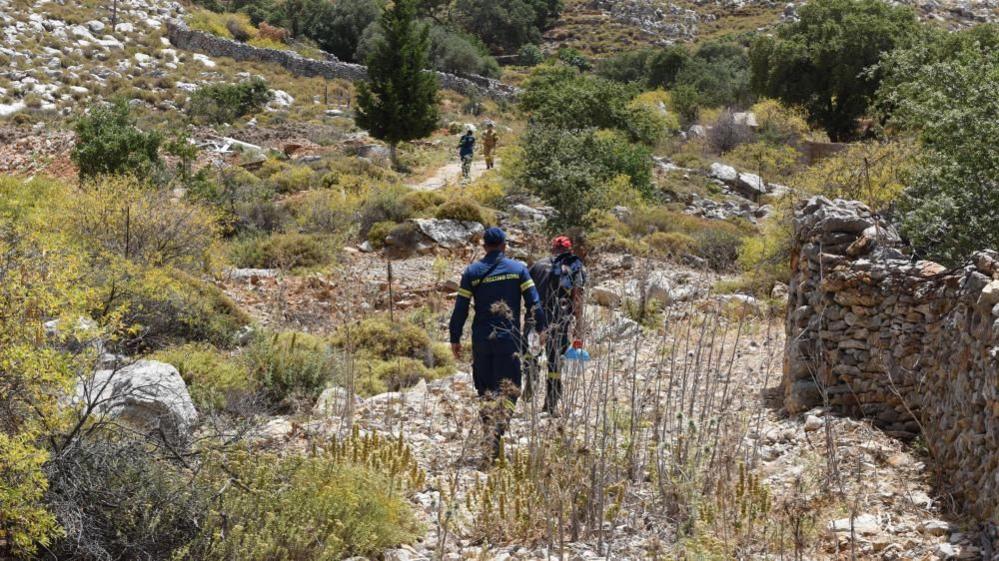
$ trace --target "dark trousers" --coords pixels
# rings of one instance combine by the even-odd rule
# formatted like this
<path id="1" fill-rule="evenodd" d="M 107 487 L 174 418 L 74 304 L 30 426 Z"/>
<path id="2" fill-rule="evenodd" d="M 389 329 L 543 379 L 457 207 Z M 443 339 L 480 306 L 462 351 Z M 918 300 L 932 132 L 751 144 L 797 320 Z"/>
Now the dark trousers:
<path id="1" fill-rule="evenodd" d="M 518 398 L 522 376 L 521 371 L 520 348 L 516 339 L 499 338 L 482 342 L 473 341 L 472 350 L 473 359 L 472 364 L 473 382 L 482 402 L 480 410 L 480 416 L 488 442 L 491 458 L 495 459 L 500 454 L 500 440 L 508 428 L 510 416 Z"/>
<path id="2" fill-rule="evenodd" d="M 570 346 L 569 329 L 569 321 L 561 321 L 551 327 L 545 350 L 547 362 L 547 373 L 545 385 L 546 392 L 545 403 L 546 409 L 554 408 L 562 396 L 562 385 L 561 372 L 564 360 L 564 355 Z M 525 380 L 525 392 L 528 396 L 533 394 L 537 374 L 538 366 L 536 362 L 528 366 L 530 370 Z"/>
<path id="3" fill-rule="evenodd" d="M 472 350 L 473 361 L 472 366 L 473 382 L 479 395 L 483 396 L 490 392 L 497 394 L 501 393 L 503 389 L 502 380 L 509 380 L 513 387 L 519 389 L 522 377 L 521 370 L 520 349 L 515 339 L 499 338 L 483 342 L 473 341 Z"/>

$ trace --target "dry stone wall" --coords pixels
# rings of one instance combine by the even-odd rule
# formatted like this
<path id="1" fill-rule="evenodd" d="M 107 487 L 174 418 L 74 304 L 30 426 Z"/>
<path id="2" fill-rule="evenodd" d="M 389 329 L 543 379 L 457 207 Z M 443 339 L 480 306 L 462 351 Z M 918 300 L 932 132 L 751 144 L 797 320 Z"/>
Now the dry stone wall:
<path id="1" fill-rule="evenodd" d="M 167 35 L 172 45 L 179 49 L 195 52 L 214 57 L 227 57 L 235 60 L 262 62 L 280 65 L 293 74 L 302 76 L 355 81 L 368 79 L 366 66 L 339 61 L 331 55 L 329 60 L 320 60 L 304 57 L 292 51 L 257 47 L 191 29 L 182 20 L 169 20 L 167 24 Z M 511 99 L 519 93 L 516 88 L 491 79 L 479 76 L 463 77 L 436 71 L 441 87 L 467 95 L 479 95 L 497 99 Z"/>
<path id="2" fill-rule="evenodd" d="M 899 236 L 861 203 L 815 197 L 800 207 L 795 217 L 786 329 L 787 339 L 783 381 L 786 408 L 793 414 L 826 403 L 841 413 L 872 418 L 877 425 L 900 436 L 923 435 L 946 490 L 960 497 L 969 512 L 984 519 L 999 517 L 999 253 L 979 252 L 966 265 L 952 270 L 930 261 L 913 261 L 898 251 Z"/>

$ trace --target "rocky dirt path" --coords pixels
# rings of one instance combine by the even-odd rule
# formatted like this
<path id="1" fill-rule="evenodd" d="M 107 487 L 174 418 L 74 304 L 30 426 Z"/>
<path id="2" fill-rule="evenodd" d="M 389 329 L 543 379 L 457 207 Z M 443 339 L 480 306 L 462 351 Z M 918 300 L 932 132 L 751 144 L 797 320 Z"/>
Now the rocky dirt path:
<path id="1" fill-rule="evenodd" d="M 632 409 L 645 420 L 657 417 L 651 408 L 671 393 L 666 365 L 678 372 L 703 370 L 699 394 L 716 396 L 730 421 L 738 422 L 727 449 L 757 472 L 771 496 L 770 514 L 759 523 L 770 534 L 783 536 L 784 548 L 747 550 L 740 559 L 895 560 L 980 559 L 983 546 L 976 529 L 946 515 L 948 499 L 934 492 L 928 460 L 920 449 L 892 438 L 863 421 L 827 415 L 821 408 L 791 418 L 782 410 L 779 389 L 784 343 L 781 322 L 759 318 L 746 321 L 741 337 L 725 336 L 696 351 L 678 347 L 671 357 L 663 354 L 675 335 L 640 330 L 621 311 L 593 305 L 591 316 L 600 334 L 593 339 L 605 349 L 589 369 L 566 376 L 567 394 L 587 396 L 598 372 L 609 388 L 601 399 L 606 406 L 604 420 L 625 430 Z M 403 436 L 427 474 L 427 486 L 410 497 L 427 531 L 419 542 L 385 553 L 385 561 L 473 560 L 536 561 L 561 558 L 574 561 L 670 559 L 672 554 L 697 555 L 677 538 L 676 515 L 667 511 L 646 455 L 640 475 L 629 484 L 622 515 L 608 524 L 599 540 L 589 537 L 565 542 L 564 553 L 537 543 L 499 541 L 491 547 L 484 542 L 473 510 L 467 509 L 467 499 L 490 473 L 481 469 L 481 436 L 477 402 L 467 364 L 460 364 L 457 374 L 408 389 L 355 400 L 351 422 L 362 430 Z M 341 322 L 337 310 L 348 307 L 357 315 L 387 309 L 384 272 L 369 254 L 354 254 L 337 272 L 321 276 L 230 280 L 227 291 L 266 324 L 328 332 Z M 466 259 L 457 256 L 444 267 L 432 255 L 396 262 L 395 304 L 401 308 L 426 305 L 446 316 L 450 301 L 447 280 L 454 278 Z M 560 420 L 540 414 L 541 396 L 519 402 L 508 435 L 507 452 L 512 455 L 545 441 L 552 442 L 593 421 L 592 401 L 575 402 Z M 273 422 L 274 427 L 308 426 L 306 431 L 281 437 L 287 441 L 308 435 L 311 439 L 344 430 L 345 418 L 318 410 L 308 422 Z M 667 309 L 668 325 L 682 322 L 714 297 L 701 294 L 692 301 L 674 303 Z M 698 363 L 697 354 L 733 357 L 732 369 Z M 624 278 L 622 270 L 594 271 L 595 278 Z M 678 265 L 663 264 L 675 283 Z M 800 531 L 802 538 L 796 553 L 792 533 Z"/>
<path id="2" fill-rule="evenodd" d="M 452 185 L 457 185 L 461 183 L 461 161 L 452 161 L 437 169 L 435 173 L 430 177 L 418 183 L 406 184 L 411 188 L 422 191 L 428 191 L 437 190 Z M 487 171 L 484 159 L 477 159 L 473 161 L 470 178 L 473 182 Z M 499 164 L 498 159 L 495 163 Z"/>

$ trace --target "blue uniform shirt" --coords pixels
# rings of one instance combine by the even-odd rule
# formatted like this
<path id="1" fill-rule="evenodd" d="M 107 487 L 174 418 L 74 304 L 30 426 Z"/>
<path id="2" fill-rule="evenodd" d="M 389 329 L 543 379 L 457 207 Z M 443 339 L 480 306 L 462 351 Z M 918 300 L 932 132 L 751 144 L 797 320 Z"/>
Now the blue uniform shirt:
<path id="1" fill-rule="evenodd" d="M 546 319 L 533 281 L 525 265 L 517 261 L 506 258 L 501 251 L 492 251 L 481 260 L 468 266 L 462 276 L 457 298 L 449 326 L 451 344 L 460 342 L 464 325 L 467 319 L 471 301 L 474 297 L 475 314 L 472 325 L 472 342 L 485 342 L 494 338 L 520 340 L 521 297 L 530 311 L 534 310 L 537 331 L 542 331 L 546 326 Z"/>
<path id="2" fill-rule="evenodd" d="M 472 155 L 474 151 L 475 139 L 474 135 L 467 133 L 461 137 L 459 141 L 459 156 L 462 157 Z"/>

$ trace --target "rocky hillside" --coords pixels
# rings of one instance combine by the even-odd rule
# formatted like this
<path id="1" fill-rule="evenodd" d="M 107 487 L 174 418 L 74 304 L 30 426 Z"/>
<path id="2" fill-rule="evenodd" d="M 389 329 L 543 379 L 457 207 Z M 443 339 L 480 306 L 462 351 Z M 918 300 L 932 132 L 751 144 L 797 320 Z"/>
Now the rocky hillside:
<path id="1" fill-rule="evenodd" d="M 797 19 L 797 11 L 802 2 L 779 3 L 768 0 L 699 0 L 672 2 L 653 0 L 568 0 L 562 17 L 554 29 L 547 32 L 546 37 L 552 48 L 570 46 L 601 57 L 620 51 L 621 47 L 657 46 L 738 36 L 772 28 L 776 24 Z M 921 2 L 907 0 L 901 3 L 913 6 L 924 20 L 940 23 L 951 30 L 999 20 L 999 8 L 991 0 L 956 0 Z"/>
<path id="2" fill-rule="evenodd" d="M 543 1 L 367 2 L 92 0 L 0 0 L 0 437 L 0 558 L 58 561 L 482 561 L 999 560 L 994 504 L 997 455 L 989 452 L 999 414 L 995 382 L 999 254 L 968 247 L 996 240 L 993 215 L 981 211 L 992 199 L 996 102 L 989 79 L 999 76 L 999 27 L 947 34 L 999 17 L 995 0 L 952 0 L 912 4 L 922 21 L 875 0 L 849 0 L 872 17 L 844 22 L 837 1 L 815 28 L 863 38 L 872 25 L 886 40 L 845 47 L 834 32 L 808 36 L 822 57 L 779 57 L 795 49 L 765 38 L 775 25 L 810 17 L 800 4 L 750 1 L 568 0 L 556 19 Z M 553 235 L 570 235 L 587 268 L 578 335 L 590 359 L 562 361 L 563 401 L 552 415 L 538 386 L 505 387 L 503 395 L 481 400 L 474 389 L 467 325 L 461 350 L 450 346 L 449 321 L 465 266 L 482 256 L 481 237 L 490 225 L 506 230 L 509 257 L 531 264 L 550 253 Z M 412 42 L 379 60 L 367 68 L 353 62 L 374 33 L 398 33 Z M 371 98 L 354 81 L 406 77 L 427 95 L 412 103 L 392 85 Z M 534 336 L 518 342 L 517 354 L 543 386 L 547 359 Z M 514 45 L 468 14 L 519 25 L 524 34 Z M 457 157 L 459 137 L 472 130 L 480 140 L 471 163 Z M 507 429 L 496 461 L 490 456 L 488 432 L 498 418 Z M 885 60 L 880 84 L 860 83 L 855 76 Z M 482 127 L 496 130 L 498 149 L 483 159 Z M 440 74 L 450 64 L 481 68 L 484 74 Z M 899 35 L 919 32 L 931 49 L 906 44 Z M 330 28 L 355 34 L 346 47 L 331 39 Z M 357 108 L 394 101 L 380 118 Z M 433 68 L 442 88 L 422 83 Z M 917 258 L 930 253 L 953 268 Z"/>

